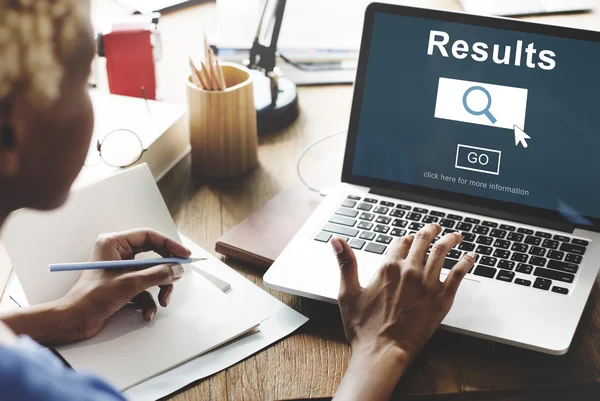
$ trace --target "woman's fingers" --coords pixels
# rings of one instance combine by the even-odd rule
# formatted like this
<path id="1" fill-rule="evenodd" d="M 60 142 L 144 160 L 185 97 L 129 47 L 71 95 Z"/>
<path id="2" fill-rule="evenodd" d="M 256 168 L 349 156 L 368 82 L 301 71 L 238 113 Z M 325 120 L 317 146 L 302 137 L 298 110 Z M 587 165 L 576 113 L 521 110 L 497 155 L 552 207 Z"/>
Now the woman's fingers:
<path id="1" fill-rule="evenodd" d="M 357 295 L 363 290 L 359 282 L 358 268 L 355 254 L 349 245 L 343 240 L 339 238 L 332 238 L 330 242 L 334 253 L 337 259 L 340 272 L 340 285 L 338 299 L 342 299 L 346 297 L 352 297 Z"/>
<path id="2" fill-rule="evenodd" d="M 159 303 L 162 307 L 166 307 L 169 305 L 172 293 L 174 289 L 173 283 L 168 285 L 166 285 L 160 286 L 160 289 L 158 297 Z"/>
<path id="3" fill-rule="evenodd" d="M 414 240 L 414 235 L 409 235 L 398 238 L 391 244 L 386 257 L 386 260 L 390 262 L 398 262 L 406 258 Z"/>
<path id="4" fill-rule="evenodd" d="M 424 277 L 425 283 L 438 285 L 440 276 L 444 263 L 449 251 L 461 242 L 462 242 L 462 236 L 458 233 L 454 233 L 450 234 L 446 234 L 432 246 L 425 268 Z"/>
<path id="5" fill-rule="evenodd" d="M 128 288 L 132 296 L 155 286 L 166 286 L 172 284 L 181 278 L 184 273 L 184 268 L 180 265 L 160 265 L 142 270 L 128 272 L 124 274 L 119 278 L 129 285 L 125 286 Z"/>
<path id="6" fill-rule="evenodd" d="M 420 230 L 418 231 L 408 254 L 407 259 L 411 260 L 415 266 L 423 266 L 424 261 L 430 245 L 438 234 L 439 235 L 442 229 L 439 224 L 430 224 L 425 226 Z"/>
<path id="7" fill-rule="evenodd" d="M 164 257 L 172 256 L 186 258 L 191 255 L 191 251 L 179 243 L 162 234 L 150 229 L 144 228 L 117 233 L 113 234 L 119 239 L 122 239 L 127 241 L 133 251 L 134 255 L 138 253 L 149 251 L 153 251 Z"/>
<path id="8" fill-rule="evenodd" d="M 442 292 L 444 297 L 448 298 L 453 300 L 460 285 L 464 277 L 469 271 L 473 266 L 476 260 L 476 254 L 472 252 L 469 252 L 462 257 L 459 261 L 451 270 L 446 279 L 444 283 Z"/>
<path id="9" fill-rule="evenodd" d="M 155 302 L 151 294 L 147 291 L 143 291 L 132 299 L 132 302 L 138 306 L 142 311 L 143 317 L 145 321 L 151 321 L 157 311 L 157 307 Z"/>

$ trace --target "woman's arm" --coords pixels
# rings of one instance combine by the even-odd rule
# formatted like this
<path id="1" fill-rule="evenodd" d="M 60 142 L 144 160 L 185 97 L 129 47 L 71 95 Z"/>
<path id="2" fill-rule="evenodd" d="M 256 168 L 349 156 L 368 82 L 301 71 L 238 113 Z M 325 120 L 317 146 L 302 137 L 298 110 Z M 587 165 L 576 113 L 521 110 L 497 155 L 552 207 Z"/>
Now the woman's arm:
<path id="1" fill-rule="evenodd" d="M 390 246 L 384 263 L 366 288 L 362 288 L 359 282 L 357 262 L 353 251 L 345 241 L 335 238 L 330 241 L 339 263 L 341 278 L 338 300 L 346 336 L 352 347 L 353 352 L 348 369 L 335 396 L 335 400 L 362 400 L 383 401 L 389 399 L 398 381 L 421 349 L 429 340 L 451 308 L 457 290 L 463 278 L 475 262 L 475 254 L 469 252 L 453 267 L 443 284 L 440 280 L 441 269 L 448 252 L 463 240 L 459 233 L 445 235 L 432 246 L 428 261 L 424 263 L 430 244 L 442 231 L 441 225 L 427 225 L 414 236 L 400 238 Z"/>

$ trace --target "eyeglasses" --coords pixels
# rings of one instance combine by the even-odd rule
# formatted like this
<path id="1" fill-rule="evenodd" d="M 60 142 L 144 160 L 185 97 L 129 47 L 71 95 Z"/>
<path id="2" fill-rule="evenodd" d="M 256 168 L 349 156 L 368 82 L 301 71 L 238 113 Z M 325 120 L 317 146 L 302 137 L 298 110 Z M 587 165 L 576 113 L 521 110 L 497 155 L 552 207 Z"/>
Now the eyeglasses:
<path id="1" fill-rule="evenodd" d="M 141 157 L 145 149 L 139 136 L 134 132 L 127 129 L 120 129 L 109 132 L 102 140 L 99 139 L 96 144 L 97 155 L 107 166 L 121 168 L 128 167 L 136 163 Z M 97 165 L 99 161 L 91 153 L 84 164 L 89 167 Z"/>

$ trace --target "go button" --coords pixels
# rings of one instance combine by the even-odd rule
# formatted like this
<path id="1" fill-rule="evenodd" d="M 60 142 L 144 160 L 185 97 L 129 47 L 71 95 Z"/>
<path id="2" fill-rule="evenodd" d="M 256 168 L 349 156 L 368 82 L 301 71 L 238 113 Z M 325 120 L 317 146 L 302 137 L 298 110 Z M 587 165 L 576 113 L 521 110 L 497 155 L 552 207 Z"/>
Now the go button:
<path id="1" fill-rule="evenodd" d="M 455 168 L 494 175 L 499 175 L 501 158 L 501 151 L 459 144 L 458 143 L 456 155 Z"/>

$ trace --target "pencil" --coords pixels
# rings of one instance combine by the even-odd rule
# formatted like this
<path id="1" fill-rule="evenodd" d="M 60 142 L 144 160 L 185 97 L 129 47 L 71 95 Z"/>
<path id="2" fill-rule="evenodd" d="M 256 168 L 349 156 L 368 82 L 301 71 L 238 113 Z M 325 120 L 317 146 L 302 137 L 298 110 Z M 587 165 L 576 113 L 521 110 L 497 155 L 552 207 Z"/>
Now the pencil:
<path id="1" fill-rule="evenodd" d="M 189 264 L 205 260 L 207 258 L 189 258 L 185 259 L 181 258 L 157 258 L 153 259 L 127 260 L 94 262 L 74 263 L 68 263 L 50 264 L 49 268 L 51 272 L 77 271 L 86 270 L 126 269 L 127 268 L 142 269 L 164 264 Z"/>
<path id="2" fill-rule="evenodd" d="M 210 48 L 209 48 L 208 52 L 209 56 L 209 58 L 207 61 L 209 65 L 209 69 L 214 88 L 218 90 L 223 90 L 223 89 L 220 84 L 217 74 L 215 66 L 215 59 L 214 54 Z"/>
<path id="3" fill-rule="evenodd" d="M 217 72 L 221 87 L 222 87 L 222 91 L 223 90 L 227 89 L 226 81 L 225 80 L 223 71 L 218 59 L 215 60 L 216 64 Z"/>
<path id="4" fill-rule="evenodd" d="M 192 57 L 189 57 L 189 61 L 191 72 L 191 76 L 192 80 L 195 85 L 204 89 L 206 89 L 201 81 L 197 70 L 191 58 Z"/>
<path id="5" fill-rule="evenodd" d="M 200 73 L 204 80 L 206 81 L 207 85 L 207 89 L 212 91 L 212 90 L 216 89 L 213 84 L 211 79 L 210 78 L 210 72 L 207 68 L 205 64 L 201 61 L 201 65 L 202 69 L 201 68 Z"/>

